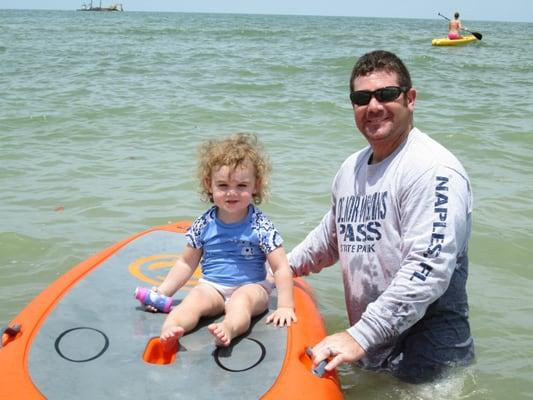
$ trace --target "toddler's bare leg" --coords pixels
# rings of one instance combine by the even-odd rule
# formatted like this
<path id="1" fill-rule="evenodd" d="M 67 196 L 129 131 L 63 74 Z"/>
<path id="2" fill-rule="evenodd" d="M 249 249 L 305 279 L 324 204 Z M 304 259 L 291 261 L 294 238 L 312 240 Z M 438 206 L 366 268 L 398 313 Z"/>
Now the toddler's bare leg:
<path id="1" fill-rule="evenodd" d="M 251 322 L 251 318 L 265 311 L 268 305 L 268 300 L 269 296 L 266 290 L 259 284 L 248 284 L 237 289 L 226 303 L 224 320 L 222 322 L 210 324 L 208 328 L 215 338 L 215 342 L 217 346 L 229 346 L 232 339 L 244 333 L 249 329 Z"/>
<path id="2" fill-rule="evenodd" d="M 191 330 L 197 325 L 200 318 L 203 317 L 214 316 L 220 314 L 224 311 L 224 300 L 220 293 L 210 285 L 200 283 L 192 289 L 180 304 L 173 309 L 167 317 L 162 327 L 161 332 L 160 339 L 165 349 L 170 350 L 176 348 L 178 340 L 187 332 Z"/>

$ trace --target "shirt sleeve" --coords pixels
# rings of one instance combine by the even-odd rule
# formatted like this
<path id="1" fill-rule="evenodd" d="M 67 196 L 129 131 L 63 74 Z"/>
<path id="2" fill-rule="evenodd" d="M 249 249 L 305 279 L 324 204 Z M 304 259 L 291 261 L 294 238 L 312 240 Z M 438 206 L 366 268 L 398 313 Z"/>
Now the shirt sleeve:
<path id="1" fill-rule="evenodd" d="M 323 218 L 319 225 L 312 230 L 303 241 L 299 244 L 289 253 L 288 258 L 291 267 L 295 276 L 307 275 L 310 273 L 317 273 L 325 267 L 331 266 L 336 263 L 339 257 L 335 224 L 334 208 L 332 208 Z"/>
<path id="2" fill-rule="evenodd" d="M 468 179 L 459 172 L 451 168 L 439 166 L 427 172 L 401 193 L 398 199 L 400 210 L 402 245 L 401 249 L 402 255 L 399 269 L 390 285 L 375 301 L 369 304 L 361 319 L 348 329 L 348 333 L 367 351 L 371 351 L 401 334 L 423 317 L 429 305 L 436 301 L 447 289 L 458 262 L 466 252 L 471 223 L 472 199 Z"/>
<path id="3" fill-rule="evenodd" d="M 254 225 L 258 231 L 259 242 L 259 246 L 261 250 L 264 254 L 268 254 L 273 251 L 279 247 L 283 245 L 283 240 L 281 236 L 271 220 L 264 214 L 259 210 L 255 209 L 255 221 Z"/>
<path id="4" fill-rule="evenodd" d="M 211 208 L 195 220 L 188 229 L 186 235 L 186 239 L 188 244 L 192 247 L 196 249 L 202 248 L 204 244 L 203 241 L 204 232 L 212 218 L 212 215 L 214 208 Z"/>

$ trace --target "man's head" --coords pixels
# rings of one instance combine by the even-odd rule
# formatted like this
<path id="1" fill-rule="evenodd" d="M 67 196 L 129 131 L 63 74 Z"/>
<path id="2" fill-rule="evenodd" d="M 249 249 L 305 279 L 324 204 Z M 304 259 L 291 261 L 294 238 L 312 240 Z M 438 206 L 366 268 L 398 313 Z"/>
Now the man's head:
<path id="1" fill-rule="evenodd" d="M 356 63 L 352 71 L 350 82 L 350 95 L 357 127 L 367 140 L 373 149 L 372 162 L 379 162 L 392 153 L 407 137 L 413 126 L 413 114 L 416 96 L 416 90 L 411 87 L 412 83 L 409 72 L 401 60 L 394 54 L 386 51 L 378 50 L 363 55 Z"/>
<path id="2" fill-rule="evenodd" d="M 359 58 L 352 71 L 350 82 L 350 92 L 354 91 L 354 81 L 357 77 L 369 75 L 371 73 L 375 71 L 383 71 L 391 73 L 395 73 L 398 77 L 398 85 L 405 87 L 412 87 L 411 78 L 409 72 L 401 59 L 394 54 L 390 52 L 382 50 L 378 50 L 367 53 Z"/>

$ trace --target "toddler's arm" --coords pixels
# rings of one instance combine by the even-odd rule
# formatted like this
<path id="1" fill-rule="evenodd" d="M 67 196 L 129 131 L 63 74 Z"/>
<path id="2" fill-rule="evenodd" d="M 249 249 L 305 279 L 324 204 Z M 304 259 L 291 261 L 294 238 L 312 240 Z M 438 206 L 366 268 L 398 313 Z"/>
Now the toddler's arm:
<path id="1" fill-rule="evenodd" d="M 277 308 L 272 314 L 268 316 L 266 322 L 268 323 L 272 323 L 276 326 L 290 326 L 292 322 L 296 322 L 297 318 L 294 311 L 293 286 L 292 271 L 289 266 L 287 258 L 283 247 L 281 246 L 267 255 L 267 260 L 272 270 L 278 294 L 278 301 Z"/>
<path id="2" fill-rule="evenodd" d="M 202 256 L 202 249 L 196 249 L 187 244 L 183 252 L 178 257 L 174 265 L 167 275 L 162 283 L 157 287 L 153 287 L 152 290 L 154 290 L 158 293 L 171 297 L 190 279 L 198 265 Z M 153 307 L 147 306 L 147 309 L 151 311 L 157 311 Z"/>

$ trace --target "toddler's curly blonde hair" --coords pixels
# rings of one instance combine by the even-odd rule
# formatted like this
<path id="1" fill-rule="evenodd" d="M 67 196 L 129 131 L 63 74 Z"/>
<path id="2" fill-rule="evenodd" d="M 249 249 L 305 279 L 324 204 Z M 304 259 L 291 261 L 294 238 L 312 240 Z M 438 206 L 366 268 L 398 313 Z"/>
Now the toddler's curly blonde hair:
<path id="1" fill-rule="evenodd" d="M 246 133 L 236 133 L 229 137 L 209 140 L 202 144 L 199 149 L 198 177 L 200 181 L 200 192 L 203 200 L 213 203 L 213 199 L 210 187 L 211 179 L 213 170 L 226 166 L 233 170 L 244 166 L 248 163 L 255 168 L 255 176 L 258 181 L 258 186 L 256 192 L 253 196 L 254 204 L 260 204 L 267 195 L 271 170 L 271 166 L 268 157 L 263 151 L 263 147 L 255 135 Z"/>

